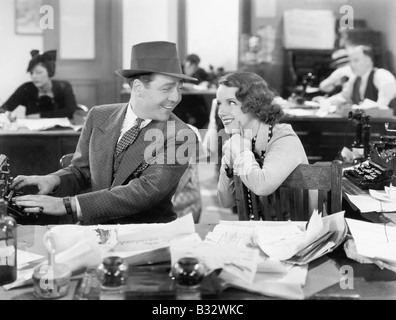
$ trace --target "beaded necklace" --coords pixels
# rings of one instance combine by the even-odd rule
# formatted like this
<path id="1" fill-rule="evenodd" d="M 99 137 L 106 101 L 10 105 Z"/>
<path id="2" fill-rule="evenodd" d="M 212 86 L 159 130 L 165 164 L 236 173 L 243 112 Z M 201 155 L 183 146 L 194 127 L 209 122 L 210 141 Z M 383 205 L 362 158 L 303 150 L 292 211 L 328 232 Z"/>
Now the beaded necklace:
<path id="1" fill-rule="evenodd" d="M 255 136 L 252 140 L 252 151 L 258 164 L 259 164 L 260 168 L 262 168 L 264 162 L 265 154 L 265 150 L 261 151 L 261 155 L 256 154 L 255 150 L 255 146 L 257 138 L 257 136 Z M 254 215 L 252 203 L 252 196 L 256 196 L 257 195 L 252 195 L 251 189 L 247 188 L 243 183 L 243 188 L 246 189 L 247 200 L 248 204 L 249 214 L 250 219 L 254 219 Z M 273 125 L 270 125 L 269 128 L 268 139 L 267 143 L 269 143 L 270 139 L 272 138 L 273 132 Z"/>

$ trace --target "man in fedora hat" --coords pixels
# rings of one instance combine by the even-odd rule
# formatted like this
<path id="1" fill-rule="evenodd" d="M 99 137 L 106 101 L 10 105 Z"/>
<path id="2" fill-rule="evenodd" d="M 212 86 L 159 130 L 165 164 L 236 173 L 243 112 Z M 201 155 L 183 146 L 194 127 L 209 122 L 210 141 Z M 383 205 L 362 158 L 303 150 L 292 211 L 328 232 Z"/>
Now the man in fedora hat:
<path id="1" fill-rule="evenodd" d="M 144 223 L 159 223 L 172 221 L 177 217 L 173 209 L 171 201 L 180 180 L 187 167 L 190 156 L 194 153 L 197 142 L 196 135 L 187 125 L 174 115 L 172 111 L 180 101 L 183 79 L 195 80 L 183 74 L 175 43 L 160 41 L 142 43 L 132 46 L 130 69 L 115 72 L 129 82 L 131 89 L 130 102 L 126 103 L 97 106 L 90 110 L 73 157 L 70 166 L 45 176 L 18 176 L 14 180 L 10 188 L 20 189 L 29 185 L 36 185 L 39 190 L 38 195 L 25 195 L 12 199 L 16 204 L 24 207 L 26 212 L 58 216 L 73 217 L 73 221 L 85 224 Z"/>

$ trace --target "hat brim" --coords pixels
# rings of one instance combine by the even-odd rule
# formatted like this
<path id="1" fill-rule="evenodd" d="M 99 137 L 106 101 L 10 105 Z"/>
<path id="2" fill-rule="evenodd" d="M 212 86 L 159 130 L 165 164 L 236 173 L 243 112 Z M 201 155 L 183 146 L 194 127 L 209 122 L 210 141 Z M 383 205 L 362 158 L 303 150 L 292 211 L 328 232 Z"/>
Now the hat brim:
<path id="1" fill-rule="evenodd" d="M 138 70 L 124 69 L 120 69 L 115 71 L 116 74 L 126 79 L 127 79 L 140 74 L 151 73 L 156 73 L 170 76 L 187 80 L 196 81 L 198 81 L 198 79 L 182 74 L 170 73 L 168 73 L 150 70 Z"/>

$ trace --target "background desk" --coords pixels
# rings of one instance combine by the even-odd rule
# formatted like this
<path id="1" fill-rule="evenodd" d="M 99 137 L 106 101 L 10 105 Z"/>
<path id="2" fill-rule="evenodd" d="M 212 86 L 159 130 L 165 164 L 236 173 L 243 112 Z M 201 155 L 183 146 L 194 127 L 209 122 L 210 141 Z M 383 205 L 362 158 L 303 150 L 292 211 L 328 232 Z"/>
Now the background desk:
<path id="1" fill-rule="evenodd" d="M 353 282 L 354 289 L 341 289 L 340 284 L 338 283 L 324 289 L 313 297 L 315 299 L 351 299 L 357 298 L 364 299 L 396 299 L 396 274 L 388 270 L 382 270 L 376 265 L 361 264 L 347 258 L 343 250 L 342 245 L 333 252 L 316 260 L 310 265 L 310 269 L 316 265 L 325 262 L 329 259 L 333 260 L 336 264 L 337 268 L 348 265 L 353 268 L 354 274 Z M 45 254 L 45 249 L 42 243 L 42 237 L 49 227 L 43 226 L 18 226 L 18 248 L 22 250 L 39 254 Z M 9 300 L 13 299 L 18 300 L 37 299 L 33 293 L 33 287 L 30 286 L 6 291 L 0 286 L 0 300 Z M 217 299 L 226 300 L 230 299 L 235 300 L 257 300 L 270 299 L 266 296 L 250 293 L 244 291 L 230 288 L 224 291 Z M 316 285 L 326 283 L 327 274 L 317 274 L 313 277 L 309 274 L 306 282 L 313 281 Z M 203 238 L 215 225 L 206 225 L 198 224 L 195 231 Z M 68 300 L 73 299 L 73 293 L 81 277 L 77 277 L 72 282 L 71 289 L 68 296 L 62 299 Z M 342 276 L 340 272 L 340 281 Z"/>
<path id="2" fill-rule="evenodd" d="M 294 130 L 301 140 L 307 155 L 310 162 L 323 161 L 331 161 L 335 159 L 344 146 L 351 148 L 351 146 L 355 139 L 356 133 L 356 126 L 350 124 L 348 128 L 349 119 L 347 118 L 332 116 L 325 117 L 305 116 L 285 116 L 281 122 L 291 124 Z M 380 135 L 390 135 L 385 130 L 384 123 L 388 122 L 393 124 L 392 128 L 396 128 L 396 117 L 390 118 L 372 118 L 370 122 L 371 126 L 371 141 L 379 140 Z"/>
<path id="3" fill-rule="evenodd" d="M 212 101 L 216 96 L 216 90 L 186 90 L 182 92 L 182 98 L 181 102 L 177 105 L 173 112 L 182 120 L 187 123 L 193 125 L 199 129 L 206 128 L 209 122 L 209 118 L 212 102 Z"/>
<path id="4" fill-rule="evenodd" d="M 48 131 L 9 131 L 8 132 L 0 131 L 0 153 L 5 155 L 9 158 L 11 175 L 14 177 L 21 174 L 32 175 L 40 175 L 50 173 L 60 169 L 59 160 L 64 154 L 74 152 L 80 135 L 80 133 L 72 130 Z"/>

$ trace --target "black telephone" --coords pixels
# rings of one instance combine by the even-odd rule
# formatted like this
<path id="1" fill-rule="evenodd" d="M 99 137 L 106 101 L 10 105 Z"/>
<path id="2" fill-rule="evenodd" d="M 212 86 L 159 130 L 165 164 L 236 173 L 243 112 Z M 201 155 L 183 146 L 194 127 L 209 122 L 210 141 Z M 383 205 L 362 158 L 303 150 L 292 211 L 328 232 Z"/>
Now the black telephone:
<path id="1" fill-rule="evenodd" d="M 13 179 L 10 175 L 10 171 L 9 168 L 10 166 L 8 157 L 0 153 L 0 195 L 7 203 L 7 211 L 8 215 L 13 217 L 17 223 L 21 223 L 25 224 L 30 223 L 34 223 L 38 221 L 38 214 L 27 213 L 23 211 L 23 207 L 18 206 L 13 203 L 12 200 L 13 197 L 25 194 L 21 191 L 17 191 L 9 188 L 11 184 Z"/>

